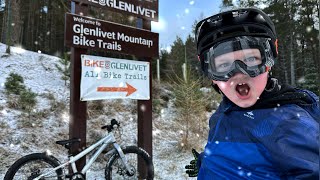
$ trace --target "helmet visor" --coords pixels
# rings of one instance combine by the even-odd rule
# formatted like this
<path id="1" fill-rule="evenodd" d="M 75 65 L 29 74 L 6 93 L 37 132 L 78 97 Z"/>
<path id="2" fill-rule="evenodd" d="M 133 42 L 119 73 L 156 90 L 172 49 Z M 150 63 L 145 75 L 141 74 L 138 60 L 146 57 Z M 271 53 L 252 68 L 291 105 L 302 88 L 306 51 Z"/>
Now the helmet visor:
<path id="1" fill-rule="evenodd" d="M 260 68 L 266 64 L 266 49 L 265 42 L 267 42 L 266 38 L 256 37 L 242 36 L 240 37 L 235 37 L 216 44 L 207 50 L 203 52 L 204 63 L 207 63 L 208 72 L 212 79 L 217 80 L 226 80 L 233 76 L 237 72 L 243 73 L 254 77 L 266 71 L 262 70 Z"/>

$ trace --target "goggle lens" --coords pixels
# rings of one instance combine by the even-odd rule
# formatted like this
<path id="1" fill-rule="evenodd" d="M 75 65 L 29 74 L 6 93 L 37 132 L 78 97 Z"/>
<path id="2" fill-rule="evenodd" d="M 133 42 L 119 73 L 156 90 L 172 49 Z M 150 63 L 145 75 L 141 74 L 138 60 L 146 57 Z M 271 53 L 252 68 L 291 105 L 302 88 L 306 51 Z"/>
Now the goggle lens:
<path id="1" fill-rule="evenodd" d="M 271 56 L 271 50 L 267 38 L 259 37 L 242 36 L 232 38 L 219 43 L 211 47 L 202 54 L 204 59 L 204 63 L 207 63 L 208 72 L 212 79 L 226 81 L 231 76 L 237 72 L 240 72 L 254 77 L 266 71 L 262 68 L 266 63 L 266 59 Z"/>

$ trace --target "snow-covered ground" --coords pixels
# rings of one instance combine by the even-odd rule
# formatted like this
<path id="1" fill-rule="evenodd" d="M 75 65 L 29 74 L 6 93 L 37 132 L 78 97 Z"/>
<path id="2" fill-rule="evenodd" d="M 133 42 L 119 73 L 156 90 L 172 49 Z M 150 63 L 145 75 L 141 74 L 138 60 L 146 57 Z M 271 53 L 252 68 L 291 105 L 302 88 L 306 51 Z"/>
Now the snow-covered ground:
<path id="1" fill-rule="evenodd" d="M 56 69 L 55 64 L 59 64 L 59 58 L 35 52 L 28 51 L 15 47 L 11 48 L 11 55 L 7 55 L 5 52 L 6 45 L 0 43 L 0 163 L 0 179 L 2 179 L 9 166 L 20 157 L 27 154 L 35 152 L 43 152 L 48 149 L 61 161 L 66 160 L 67 152 L 64 148 L 53 143 L 57 140 L 68 139 L 68 124 L 69 89 L 61 78 L 61 73 Z M 185 152 L 180 150 L 178 146 L 178 142 L 179 133 L 170 128 L 173 122 L 175 113 L 170 100 L 168 107 L 161 110 L 161 115 L 153 118 L 153 159 L 155 167 L 155 179 L 160 180 L 182 180 L 189 179 L 185 173 L 184 167 L 193 158 L 191 152 Z M 109 100 L 104 102 L 104 111 L 97 115 L 89 113 L 87 132 L 87 143 L 90 144 L 104 133 L 99 127 L 108 122 L 108 120 L 114 118 L 120 121 L 122 125 L 121 132 L 117 137 L 121 145 L 132 145 L 137 143 L 137 127 L 136 100 Z M 4 84 L 10 72 L 14 72 L 21 75 L 24 79 L 24 84 L 34 92 L 37 93 L 37 105 L 30 117 L 25 113 L 15 108 L 8 105 L 10 100 L 5 93 Z M 87 179 L 103 179 L 104 167 L 106 162 L 102 158 L 87 174 Z M 200 141 L 205 143 L 205 139 Z"/>

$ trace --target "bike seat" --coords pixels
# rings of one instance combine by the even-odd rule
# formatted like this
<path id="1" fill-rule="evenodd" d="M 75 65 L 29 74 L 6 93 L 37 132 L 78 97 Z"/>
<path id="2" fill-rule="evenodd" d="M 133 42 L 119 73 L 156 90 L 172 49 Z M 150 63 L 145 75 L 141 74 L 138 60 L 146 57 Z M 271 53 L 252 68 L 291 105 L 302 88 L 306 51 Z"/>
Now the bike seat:
<path id="1" fill-rule="evenodd" d="M 79 142 L 82 140 L 78 138 L 76 138 L 67 140 L 56 141 L 56 144 L 62 145 L 66 147 L 67 148 L 69 148 L 71 144 L 76 143 L 74 142 Z"/>

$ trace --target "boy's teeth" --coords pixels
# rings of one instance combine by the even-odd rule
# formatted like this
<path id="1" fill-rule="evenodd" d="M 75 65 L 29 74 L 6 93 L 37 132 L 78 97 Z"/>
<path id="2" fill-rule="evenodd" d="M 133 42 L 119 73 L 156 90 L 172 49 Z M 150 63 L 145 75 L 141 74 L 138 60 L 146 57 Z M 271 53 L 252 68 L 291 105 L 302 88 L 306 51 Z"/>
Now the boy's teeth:
<path id="1" fill-rule="evenodd" d="M 238 85 L 245 85 L 247 83 L 238 83 Z"/>

